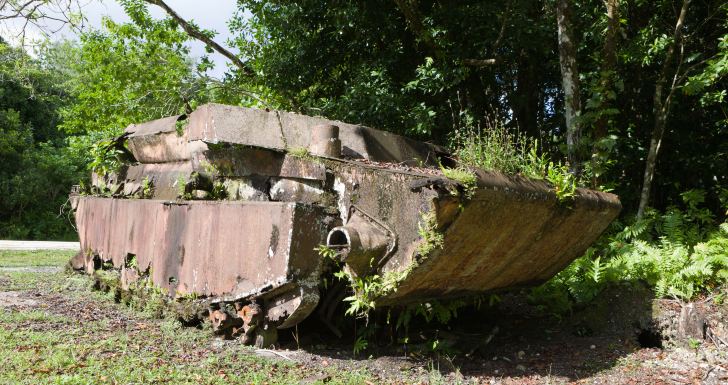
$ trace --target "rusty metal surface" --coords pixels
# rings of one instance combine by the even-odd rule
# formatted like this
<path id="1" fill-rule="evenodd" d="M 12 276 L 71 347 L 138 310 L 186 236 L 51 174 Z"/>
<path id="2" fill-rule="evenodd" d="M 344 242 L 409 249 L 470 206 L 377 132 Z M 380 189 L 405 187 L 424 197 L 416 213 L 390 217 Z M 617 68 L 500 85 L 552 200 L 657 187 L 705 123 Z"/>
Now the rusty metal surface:
<path id="1" fill-rule="evenodd" d="M 338 127 L 342 155 L 354 158 L 361 158 L 373 161 L 417 164 L 419 162 L 436 166 L 438 161 L 437 154 L 446 152 L 441 147 L 420 142 L 394 134 L 367 127 L 287 112 L 261 110 L 210 103 L 199 107 L 190 115 L 188 131 L 190 140 L 199 140 L 211 143 L 234 143 L 279 150 L 302 148 L 310 148 L 312 141 L 311 133 L 314 126 L 323 125 L 334 125 Z"/>
<path id="2" fill-rule="evenodd" d="M 192 161 L 196 169 L 204 171 L 206 164 L 212 165 L 220 176 L 232 176 L 237 177 L 255 175 L 275 176 L 304 179 L 324 180 L 326 176 L 326 169 L 323 163 L 309 159 L 288 155 L 283 152 L 262 148 L 235 146 L 213 146 L 195 154 Z"/>
<path id="3" fill-rule="evenodd" d="M 150 200 L 126 200 L 90 197 L 80 197 L 76 216 L 82 251 L 100 256 L 102 260 L 112 262 L 115 267 L 123 267 L 128 254 L 135 255 L 139 271 L 150 271 L 153 282 L 161 287 L 174 290 L 179 294 L 193 293 L 231 299 L 240 298 L 257 293 L 272 292 L 294 281 L 299 282 L 318 281 L 319 257 L 312 248 L 324 241 L 326 229 L 320 223 L 321 215 L 316 207 L 292 203 L 260 202 L 185 202 L 181 204 L 166 204 L 162 201 Z"/>
<path id="4" fill-rule="evenodd" d="M 127 127 L 125 132 L 129 133 L 127 144 L 129 149 L 137 161 L 144 163 L 176 162 L 189 159 L 190 155 L 188 144 L 187 135 L 183 132 L 181 136 L 177 131 L 177 122 L 185 117 L 182 115 L 177 115 Z"/>
<path id="5" fill-rule="evenodd" d="M 161 163 L 155 164 L 140 164 L 129 166 L 125 174 L 125 179 L 123 190 L 125 195 L 132 195 L 140 191 L 142 184 L 145 179 L 152 185 L 152 199 L 173 200 L 177 198 L 179 191 L 177 184 L 182 180 L 189 181 L 193 170 L 192 163 L 188 162 Z"/>
<path id="6" fill-rule="evenodd" d="M 428 256 L 407 278 L 392 295 L 380 301 L 384 304 L 402 301 L 416 301 L 420 299 L 452 297 L 484 293 L 500 289 L 538 284 L 550 278 L 587 249 L 619 213 L 621 206 L 615 195 L 583 189 L 579 189 L 576 199 L 569 207 L 559 203 L 547 183 L 514 176 L 506 176 L 495 173 L 480 172 L 478 191 L 445 231 L 443 249 Z"/>

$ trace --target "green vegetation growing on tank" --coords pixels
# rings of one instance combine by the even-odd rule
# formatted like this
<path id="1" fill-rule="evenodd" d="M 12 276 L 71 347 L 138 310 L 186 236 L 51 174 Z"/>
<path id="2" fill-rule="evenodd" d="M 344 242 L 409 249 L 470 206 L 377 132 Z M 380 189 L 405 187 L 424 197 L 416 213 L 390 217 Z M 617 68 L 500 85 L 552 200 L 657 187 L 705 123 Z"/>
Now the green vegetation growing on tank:
<path id="1" fill-rule="evenodd" d="M 430 212 L 423 213 L 418 224 L 418 232 L 420 239 L 416 251 L 417 257 L 420 259 L 424 259 L 436 250 L 441 249 L 444 245 L 444 235 L 438 228 L 436 215 L 434 211 L 428 211 Z"/>
<path id="2" fill-rule="evenodd" d="M 177 120 L 175 123 L 175 129 L 176 133 L 179 137 L 183 136 L 189 123 L 189 119 L 180 119 L 182 120 Z"/>
<path id="3" fill-rule="evenodd" d="M 308 149 L 304 147 L 294 147 L 287 150 L 287 153 L 292 156 L 299 158 L 305 159 L 309 159 L 313 158 L 313 157 Z"/>
<path id="4" fill-rule="evenodd" d="M 452 168 L 441 167 L 444 176 L 457 182 L 462 186 L 463 191 L 462 195 L 465 200 L 471 200 L 477 189 L 477 177 L 474 172 L 464 167 Z M 455 195 L 459 195 L 461 193 L 457 190 L 451 192 Z"/>
<path id="5" fill-rule="evenodd" d="M 149 199 L 153 197 L 154 190 L 154 186 L 152 181 L 150 180 L 148 176 L 145 176 L 142 181 L 141 186 L 140 197 L 143 199 Z"/>
<path id="6" fill-rule="evenodd" d="M 296 158 L 304 160 L 321 164 L 325 164 L 325 160 L 312 154 L 307 148 L 303 147 L 293 147 L 288 149 L 287 150 L 287 154 Z"/>
<path id="7" fill-rule="evenodd" d="M 546 179 L 552 185 L 558 201 L 563 204 L 569 204 L 575 198 L 577 185 L 577 178 L 569 171 L 568 166 L 562 165 L 561 164 L 555 165 L 553 163 L 549 163 Z"/>
<path id="8" fill-rule="evenodd" d="M 548 156 L 539 150 L 539 142 L 522 134 L 515 134 L 501 123 L 491 123 L 485 130 L 462 129 L 455 132 L 453 142 L 455 154 L 461 166 L 453 169 L 441 167 L 444 175 L 449 178 L 457 181 L 465 186 L 466 198 L 469 191 L 470 198 L 474 192 L 477 179 L 466 167 L 472 167 L 501 172 L 507 174 L 519 174 L 530 178 L 548 181 L 551 185 L 558 201 L 563 204 L 567 204 L 572 201 L 575 196 L 577 186 L 586 184 L 590 177 L 589 169 L 579 179 L 574 175 L 567 165 L 549 160 Z"/>
<path id="9" fill-rule="evenodd" d="M 188 200 L 192 199 L 191 193 L 187 191 L 187 178 L 183 175 L 179 175 L 175 181 L 175 185 L 177 189 L 177 199 Z"/>
<path id="10" fill-rule="evenodd" d="M 529 168 L 529 152 L 536 147 L 537 142 L 520 133 L 505 126 L 500 119 L 492 117 L 485 117 L 485 127 L 473 127 L 467 124 L 453 132 L 451 142 L 454 154 L 461 165 L 476 167 L 481 169 L 501 172 L 505 174 L 518 174 Z"/>

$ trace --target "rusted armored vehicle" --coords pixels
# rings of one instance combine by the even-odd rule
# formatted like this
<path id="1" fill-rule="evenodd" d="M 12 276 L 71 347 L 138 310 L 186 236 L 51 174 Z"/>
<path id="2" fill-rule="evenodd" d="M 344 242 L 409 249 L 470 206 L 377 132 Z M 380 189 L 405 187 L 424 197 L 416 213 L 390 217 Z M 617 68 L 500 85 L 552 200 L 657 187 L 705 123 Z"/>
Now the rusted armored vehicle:
<path id="1" fill-rule="evenodd" d="M 386 306 L 478 294 L 544 282 L 585 251 L 617 215 L 621 207 L 616 195 L 579 188 L 569 206 L 560 203 L 548 182 L 474 169 L 469 182 L 447 179 L 439 165 L 455 166 L 444 148 L 367 127 L 284 112 L 207 104 L 190 113 L 129 126 L 116 143 L 128 153 L 119 171 L 93 177 L 90 192 L 71 196 L 82 250 L 71 264 L 90 273 L 103 268 L 118 269 L 122 288 L 144 277 L 170 295 L 204 299 L 215 329 L 230 329 L 246 342 L 265 346 L 276 338 L 276 330 L 292 327 L 310 315 L 322 300 L 319 288 L 326 259 L 333 256 L 350 278 L 378 279 L 381 289 L 374 301 L 377 305 Z"/>

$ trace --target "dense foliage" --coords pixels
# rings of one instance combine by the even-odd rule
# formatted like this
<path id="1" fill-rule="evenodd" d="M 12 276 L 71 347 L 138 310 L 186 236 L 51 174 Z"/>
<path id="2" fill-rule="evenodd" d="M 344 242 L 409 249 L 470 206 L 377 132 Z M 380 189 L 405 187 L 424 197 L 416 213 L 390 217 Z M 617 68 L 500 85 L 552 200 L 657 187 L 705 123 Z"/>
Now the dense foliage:
<path id="1" fill-rule="evenodd" d="M 83 166 L 75 152 L 68 147 L 68 140 L 65 134 L 56 128 L 60 121 L 59 110 L 66 102 L 66 91 L 60 87 L 59 73 L 49 69 L 43 61 L 32 59 L 21 50 L 15 49 L 4 42 L 0 43 L 0 238 L 40 238 L 45 239 L 76 238 L 67 218 L 61 212 L 61 206 L 66 201 L 69 188 L 79 180 Z"/>

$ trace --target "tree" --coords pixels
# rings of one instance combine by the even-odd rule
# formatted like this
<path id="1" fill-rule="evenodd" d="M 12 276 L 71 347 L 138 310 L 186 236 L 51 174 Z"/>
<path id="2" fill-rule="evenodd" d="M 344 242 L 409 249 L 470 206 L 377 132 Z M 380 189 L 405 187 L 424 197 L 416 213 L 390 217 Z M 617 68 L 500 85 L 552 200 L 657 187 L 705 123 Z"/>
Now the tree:
<path id="1" fill-rule="evenodd" d="M 572 6 L 569 0 L 557 0 L 556 9 L 556 17 L 558 29 L 559 52 L 564 96 L 566 128 L 567 158 L 573 171 L 578 175 L 581 170 L 581 160 L 578 153 L 581 147 L 582 125 L 579 119 L 581 112 L 581 99 L 580 94 L 581 90 L 576 57 L 576 44 L 574 40 Z"/>
<path id="2" fill-rule="evenodd" d="M 17 20 L 21 24 L 18 29 L 17 36 L 21 46 L 25 46 L 26 40 L 26 34 L 30 27 L 41 33 L 47 37 L 51 34 L 58 32 L 65 27 L 69 27 L 79 32 L 83 27 L 85 20 L 82 14 L 82 9 L 85 4 L 75 0 L 0 0 L 0 20 L 5 22 Z"/>
<path id="3" fill-rule="evenodd" d="M 58 109 L 68 102 L 67 96 L 60 87 L 59 75 L 44 65 L 43 59 L 35 60 L 27 56 L 23 50 L 11 47 L 0 41 L 0 165 L 0 220 L 0 238 L 41 239 L 66 239 L 75 237 L 72 227 L 65 217 L 59 216 L 60 209 L 72 185 L 78 183 L 83 167 L 80 158 L 67 147 L 67 137 L 56 129 L 59 119 Z"/>
<path id="4" fill-rule="evenodd" d="M 159 21 L 152 19 L 145 8 L 133 8 L 126 8 L 135 23 L 119 24 L 107 18 L 103 20 L 103 29 L 88 31 L 81 35 L 81 45 L 73 54 L 78 58 L 71 65 L 70 71 L 77 74 L 68 85 L 76 101 L 62 110 L 63 122 L 60 126 L 68 132 L 77 134 L 96 133 L 96 138 L 115 136 L 130 124 L 182 113 L 198 103 L 207 101 L 207 85 L 197 74 L 202 73 L 209 67 L 205 61 L 196 66 L 188 56 L 189 48 L 184 44 L 189 38 L 184 32 L 179 30 L 176 21 L 169 19 Z"/>

